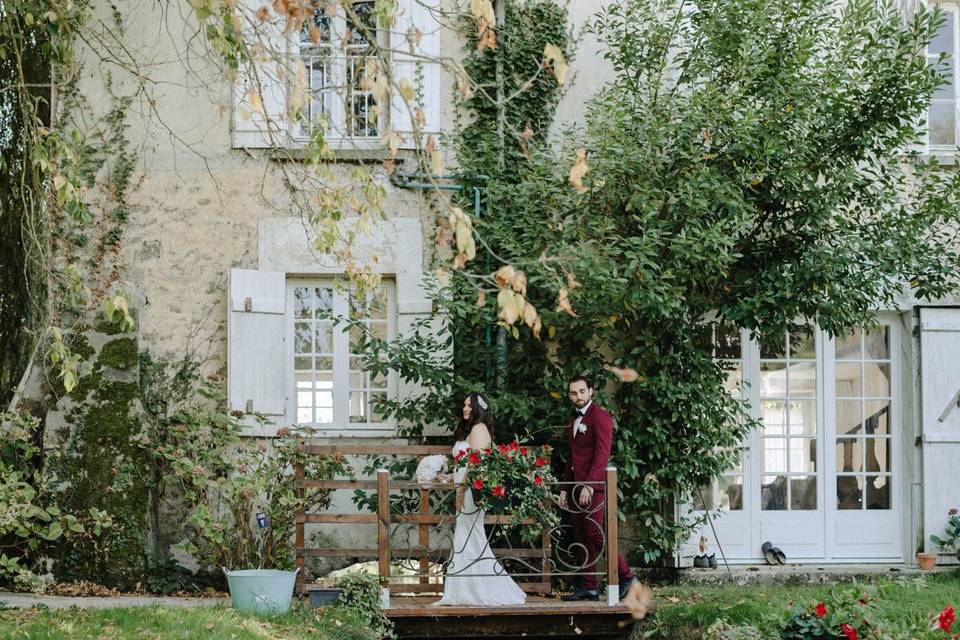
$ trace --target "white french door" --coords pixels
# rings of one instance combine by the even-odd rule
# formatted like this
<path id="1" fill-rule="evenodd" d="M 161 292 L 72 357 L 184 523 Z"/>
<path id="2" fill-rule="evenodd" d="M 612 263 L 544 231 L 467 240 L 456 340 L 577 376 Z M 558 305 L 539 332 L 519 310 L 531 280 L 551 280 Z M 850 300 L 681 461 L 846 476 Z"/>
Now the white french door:
<path id="1" fill-rule="evenodd" d="M 705 489 L 704 497 L 682 507 L 685 512 L 712 511 L 716 534 L 707 524 L 681 549 L 681 555 L 694 555 L 700 535 L 719 541 L 727 558 L 736 561 L 762 561 L 761 545 L 768 541 L 785 551 L 789 562 L 838 561 L 895 561 L 903 558 L 900 483 L 899 405 L 897 395 L 899 336 L 890 320 L 883 320 L 878 327 L 865 332 L 857 330 L 835 340 L 821 330 L 807 334 L 783 335 L 783 339 L 760 344 L 743 331 L 734 339 L 719 332 L 715 337 L 717 356 L 731 365 L 730 389 L 749 402 L 751 414 L 762 425 L 745 439 L 741 464 L 730 470 Z"/>

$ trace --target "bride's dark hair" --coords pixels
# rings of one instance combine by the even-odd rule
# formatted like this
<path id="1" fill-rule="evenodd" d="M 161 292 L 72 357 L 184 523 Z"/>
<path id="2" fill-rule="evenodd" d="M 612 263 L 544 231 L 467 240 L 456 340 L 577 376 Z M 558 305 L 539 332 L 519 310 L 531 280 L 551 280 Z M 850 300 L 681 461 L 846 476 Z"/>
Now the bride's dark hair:
<path id="1" fill-rule="evenodd" d="M 494 433 L 492 422 L 492 415 L 490 410 L 488 401 L 478 393 L 474 392 L 463 398 L 457 408 L 458 425 L 454 435 L 457 441 L 466 440 L 473 426 L 479 423 L 483 423 L 486 427 L 493 441 Z M 464 419 L 462 413 L 463 404 L 468 397 L 471 402 L 471 412 L 468 419 Z"/>

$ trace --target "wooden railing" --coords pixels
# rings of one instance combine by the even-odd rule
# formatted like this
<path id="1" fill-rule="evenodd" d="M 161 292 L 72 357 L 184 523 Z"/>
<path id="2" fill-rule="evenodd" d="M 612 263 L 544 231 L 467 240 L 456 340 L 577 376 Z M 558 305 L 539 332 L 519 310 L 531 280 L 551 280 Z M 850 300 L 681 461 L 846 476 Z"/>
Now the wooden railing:
<path id="1" fill-rule="evenodd" d="M 429 580 L 441 574 L 430 574 L 431 564 L 439 564 L 449 551 L 431 547 L 431 526 L 454 523 L 455 515 L 430 512 L 431 491 L 453 494 L 459 487 L 450 483 L 432 483 L 426 485 L 410 480 L 393 480 L 383 468 L 377 472 L 375 480 L 315 479 L 305 477 L 304 465 L 296 465 L 295 470 L 295 487 L 298 493 L 308 489 L 375 491 L 377 496 L 377 513 L 308 513 L 301 511 L 296 516 L 295 541 L 295 564 L 299 569 L 296 586 L 298 594 L 309 590 L 305 573 L 305 559 L 311 557 L 377 558 L 380 584 L 389 593 L 431 593 L 441 591 L 443 586 Z M 550 591 L 552 576 L 571 576 L 579 574 L 578 568 L 566 563 L 567 571 L 554 558 L 559 532 L 544 529 L 539 545 L 528 548 L 505 547 L 491 548 L 497 559 L 514 561 L 531 570 L 510 572 L 527 593 L 545 593 Z M 306 546 L 306 528 L 307 524 L 364 524 L 377 526 L 377 548 L 310 547 Z M 450 446 L 382 445 L 303 445 L 306 455 L 383 456 L 419 457 L 438 454 L 450 455 Z M 599 577 L 605 575 L 614 594 L 617 586 L 617 517 L 616 468 L 609 467 L 606 472 L 604 515 L 600 522 L 605 538 L 606 568 L 595 573 Z M 419 492 L 419 507 L 417 513 L 391 513 L 390 492 L 399 490 L 414 490 Z M 417 545 L 396 547 L 391 544 L 391 524 L 417 525 Z M 398 584 L 399 577 L 391 574 L 391 562 L 398 559 L 415 561 L 418 568 L 414 584 Z M 502 525 L 510 516 L 486 514 L 483 522 L 488 525 Z M 532 524 L 536 520 L 526 519 L 524 524 Z"/>

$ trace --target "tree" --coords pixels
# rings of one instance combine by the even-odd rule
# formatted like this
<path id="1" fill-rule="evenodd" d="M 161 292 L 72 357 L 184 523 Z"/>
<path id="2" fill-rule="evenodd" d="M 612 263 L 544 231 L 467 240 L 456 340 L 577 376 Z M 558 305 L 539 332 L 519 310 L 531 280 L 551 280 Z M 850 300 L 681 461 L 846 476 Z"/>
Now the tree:
<path id="1" fill-rule="evenodd" d="M 561 423 L 566 375 L 585 371 L 618 383 L 611 392 L 619 422 L 615 459 L 625 480 L 623 508 L 635 513 L 645 559 L 651 561 L 686 537 L 689 523 L 674 523 L 662 507 L 676 496 L 690 493 L 730 464 L 731 454 L 751 425 L 743 407 L 724 390 L 724 367 L 714 360 L 710 337 L 715 326 L 742 326 L 763 340 L 817 325 L 834 334 L 873 322 L 872 311 L 892 304 L 904 294 L 930 299 L 950 293 L 957 284 L 957 249 L 953 239 L 959 212 L 960 179 L 909 149 L 922 135 L 923 119 L 932 91 L 943 82 L 939 70 L 926 64 L 925 47 L 942 19 L 921 7 L 907 18 L 890 2 L 851 0 L 840 11 L 828 0 L 783 3 L 772 0 L 629 0 L 609 5 L 590 26 L 604 45 L 616 77 L 589 102 L 584 127 L 567 129 L 554 145 L 540 145 L 516 173 L 488 183 L 489 197 L 500 204 L 492 221 L 475 221 L 477 232 L 513 270 L 492 274 L 470 263 L 454 282 L 454 318 L 476 299 L 467 283 L 484 273 L 490 294 L 483 306 L 521 338 L 511 346 L 507 386 L 517 397 L 556 398 L 553 408 L 533 417 L 539 426 Z M 520 332 L 527 302 L 538 311 L 544 335 L 537 341 L 535 321 Z"/>

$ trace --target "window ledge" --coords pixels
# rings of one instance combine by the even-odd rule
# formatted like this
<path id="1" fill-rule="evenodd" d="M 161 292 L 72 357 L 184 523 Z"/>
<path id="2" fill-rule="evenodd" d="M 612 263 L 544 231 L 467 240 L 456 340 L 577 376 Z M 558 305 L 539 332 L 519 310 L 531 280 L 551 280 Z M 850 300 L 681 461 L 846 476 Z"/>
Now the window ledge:
<path id="1" fill-rule="evenodd" d="M 396 430 L 395 426 L 383 425 L 385 426 L 355 427 L 311 427 L 310 438 L 373 438 L 396 437 Z M 285 428 L 285 425 L 264 424 L 266 425 L 244 425 L 240 432 L 241 437 L 262 438 L 275 438 L 281 428 Z"/>
<path id="2" fill-rule="evenodd" d="M 932 151 L 932 152 L 921 154 L 920 156 L 923 160 L 928 161 L 932 159 L 936 159 L 938 163 L 943 166 L 958 166 L 958 158 L 956 154 L 946 151 Z"/>
<path id="3" fill-rule="evenodd" d="M 392 155 L 387 148 L 352 148 L 346 147 L 339 149 L 333 148 L 330 162 L 380 162 L 390 160 Z M 304 160 L 304 152 L 302 148 L 293 147 L 282 149 L 272 149 L 268 151 L 270 160 L 282 162 L 287 161 L 298 162 Z M 393 159 L 401 162 L 414 155 L 411 150 L 400 150 Z"/>

